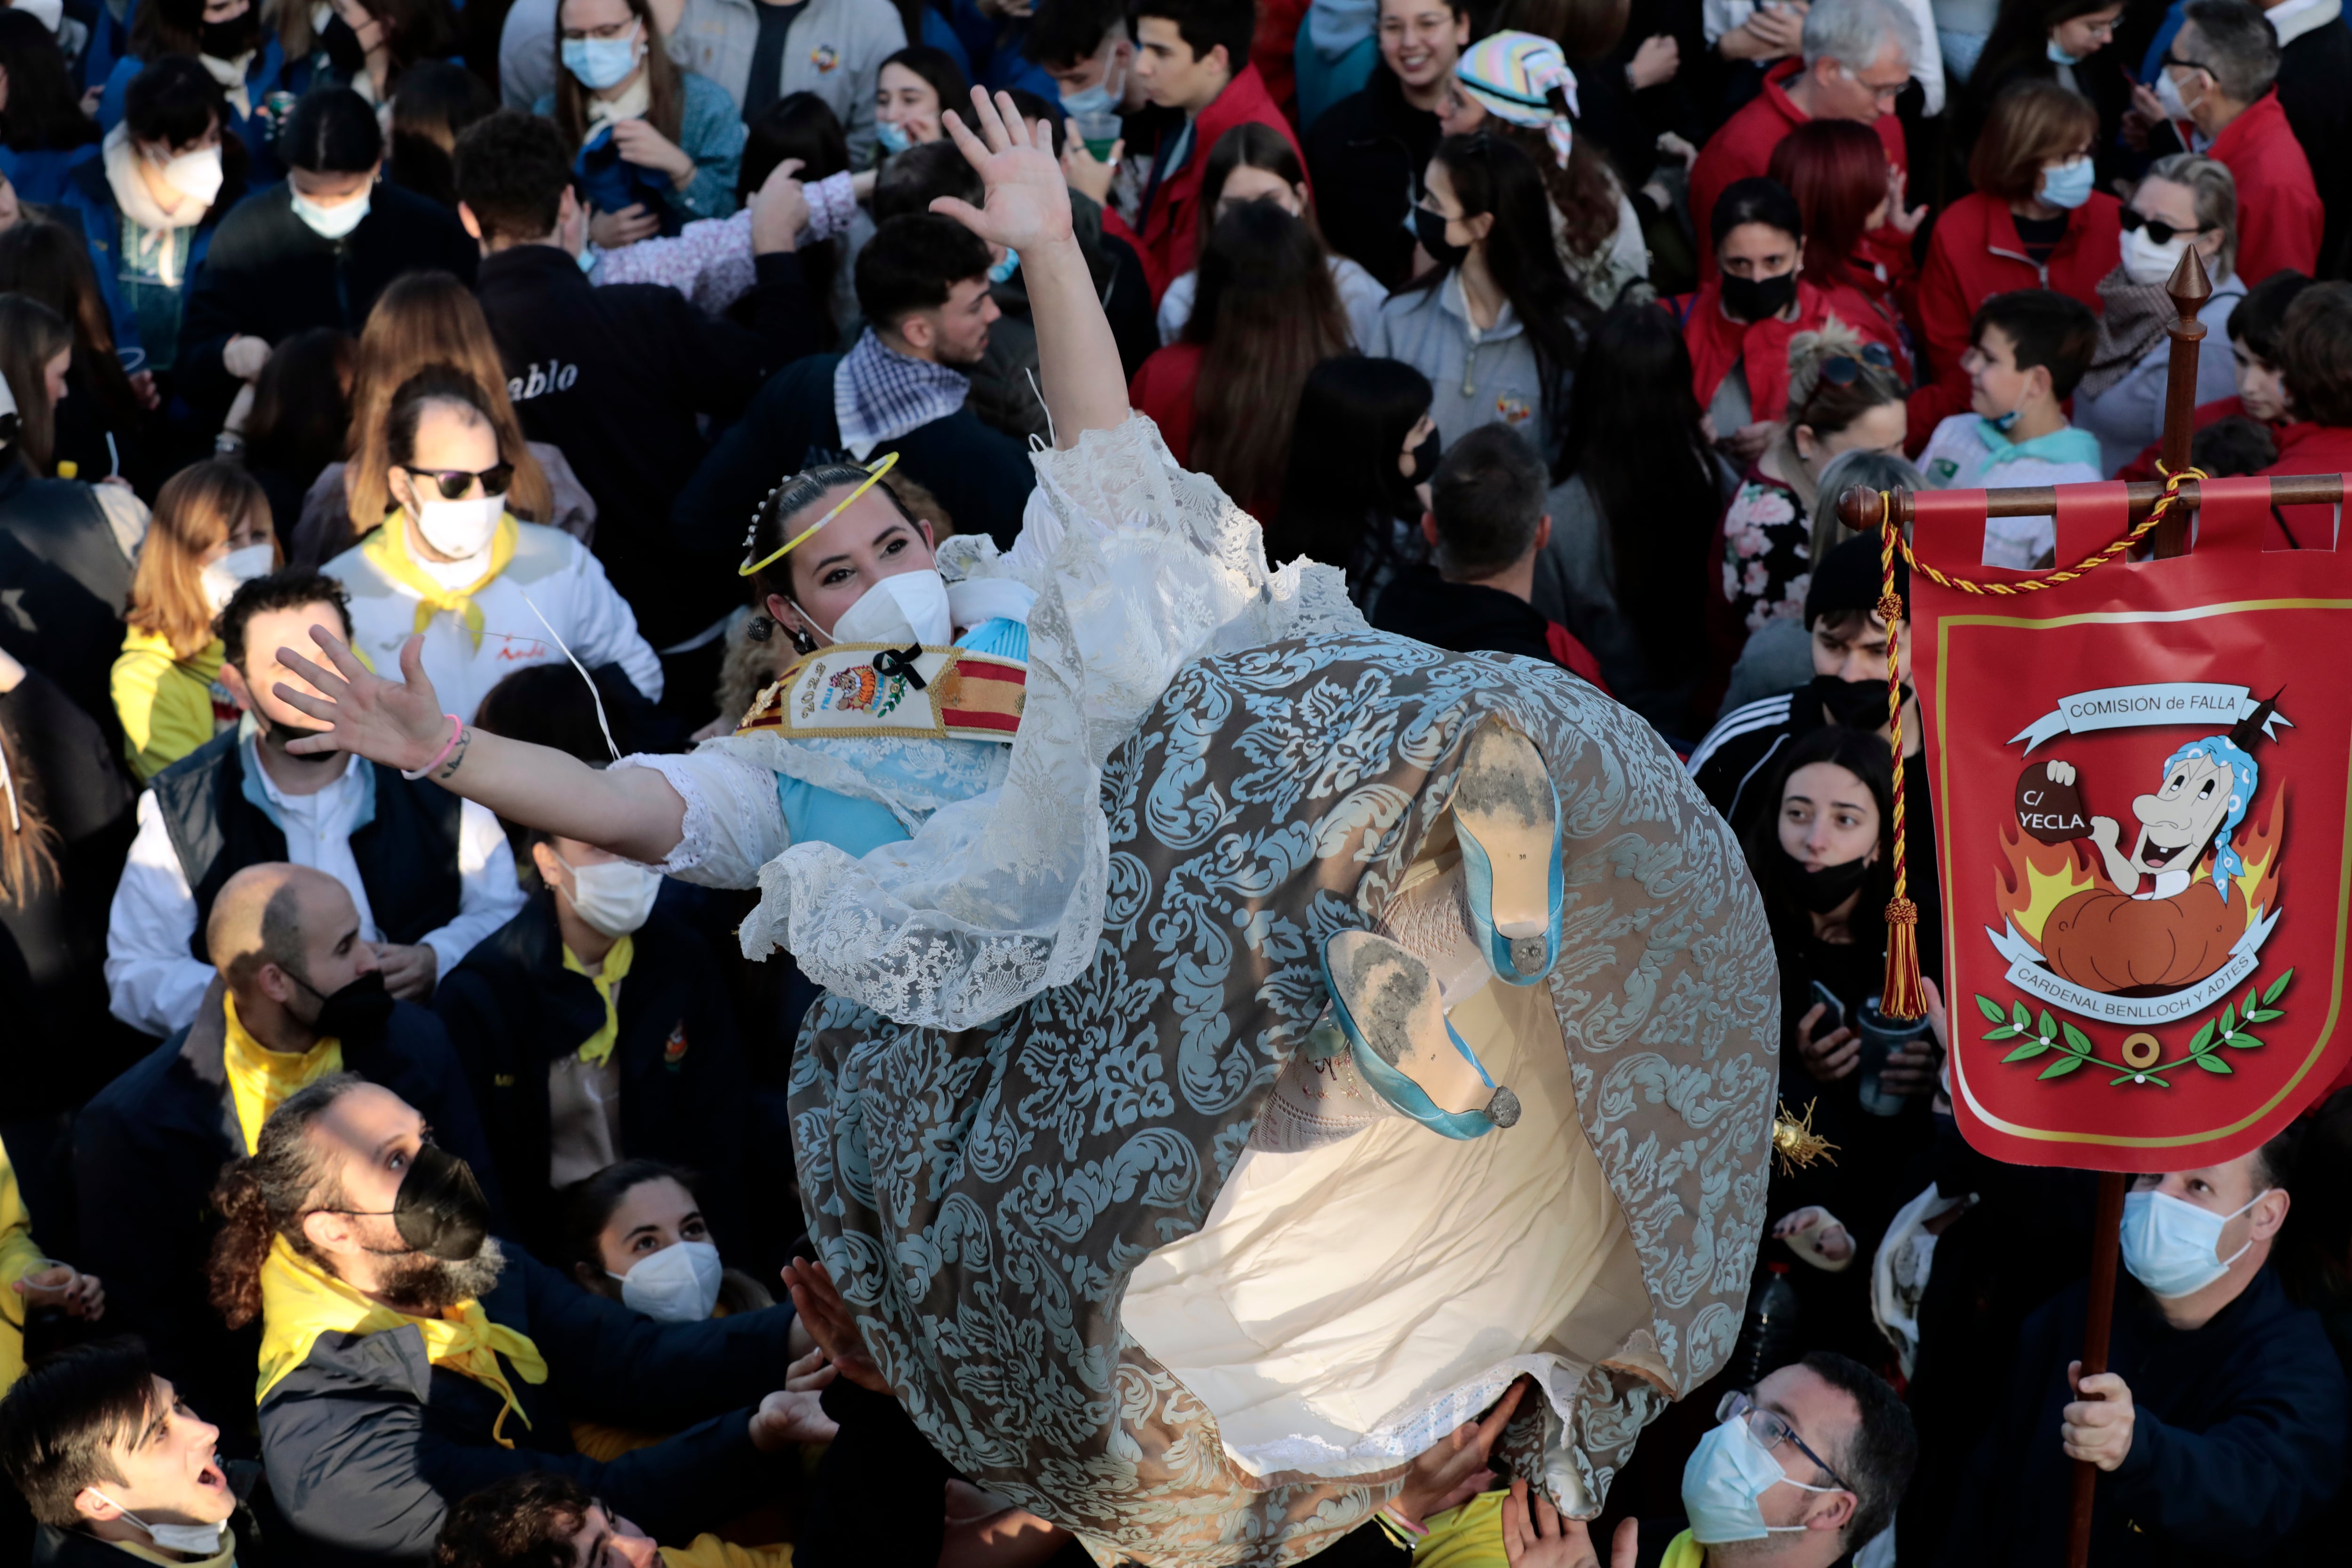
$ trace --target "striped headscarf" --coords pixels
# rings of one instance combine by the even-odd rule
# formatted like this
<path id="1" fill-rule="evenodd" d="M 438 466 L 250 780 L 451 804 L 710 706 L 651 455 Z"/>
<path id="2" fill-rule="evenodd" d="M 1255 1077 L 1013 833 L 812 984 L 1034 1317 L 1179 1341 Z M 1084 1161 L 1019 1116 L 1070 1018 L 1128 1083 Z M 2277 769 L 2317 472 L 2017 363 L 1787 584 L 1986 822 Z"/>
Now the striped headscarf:
<path id="1" fill-rule="evenodd" d="M 1478 41 L 1460 57 L 1454 72 L 1466 92 L 1486 110 L 1513 124 L 1542 130 L 1559 166 L 1567 166 L 1572 145 L 1571 115 L 1579 113 L 1578 83 L 1559 45 L 1552 40 L 1521 31 L 1501 31 Z M 1548 95 L 1556 87 L 1563 91 L 1568 112 L 1563 114 Z"/>

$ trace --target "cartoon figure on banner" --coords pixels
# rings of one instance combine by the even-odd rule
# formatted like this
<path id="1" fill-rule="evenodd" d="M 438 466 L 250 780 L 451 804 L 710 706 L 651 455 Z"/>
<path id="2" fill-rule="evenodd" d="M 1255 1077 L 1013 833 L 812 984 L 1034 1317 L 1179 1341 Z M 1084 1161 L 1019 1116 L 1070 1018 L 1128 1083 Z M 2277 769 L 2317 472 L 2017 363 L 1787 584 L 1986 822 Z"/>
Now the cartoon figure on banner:
<path id="1" fill-rule="evenodd" d="M 2061 758 L 2029 761 L 2016 785 L 2017 830 L 2003 833 L 1998 902 L 2006 914 L 2003 931 L 1984 932 L 2009 968 L 2004 979 L 2046 1006 L 2037 1017 L 2024 998 L 1976 997 L 1997 1041 L 2022 1040 L 2006 1059 L 2021 1062 L 2056 1052 L 2040 1076 L 2058 1079 L 2088 1065 L 2110 1068 L 2116 1083 L 2171 1088 L 2164 1073 L 2192 1063 L 2209 1073 L 2231 1074 L 2225 1052 L 2260 1047 L 2244 1026 L 2275 1018 L 2288 975 L 2250 985 L 2242 1002 L 2224 1002 L 2240 982 L 2255 980 L 2261 948 L 2277 924 L 2283 790 L 2263 791 L 2263 769 L 2253 752 L 2291 722 L 2277 710 L 2277 696 L 2257 702 L 2242 686 L 2168 682 L 2073 694 L 2016 737 L 2028 753 L 2057 734 L 2232 721 L 2228 728 L 2171 747 L 2154 789 L 2131 800 L 2128 820 L 2091 811 L 2076 765 Z M 2210 1010 L 2223 1005 L 2169 1059 L 2158 1028 Z M 2113 1062 L 2072 1018 L 2127 1026 Z"/>

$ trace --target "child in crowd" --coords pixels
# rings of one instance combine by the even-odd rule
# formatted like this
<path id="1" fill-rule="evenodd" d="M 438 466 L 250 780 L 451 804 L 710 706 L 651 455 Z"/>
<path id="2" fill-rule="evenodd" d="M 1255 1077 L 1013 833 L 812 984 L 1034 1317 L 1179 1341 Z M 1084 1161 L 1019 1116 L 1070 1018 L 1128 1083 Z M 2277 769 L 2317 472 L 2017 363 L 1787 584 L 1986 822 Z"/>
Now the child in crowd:
<path id="1" fill-rule="evenodd" d="M 1933 489 L 1966 489 L 2096 482 L 2102 479 L 2097 439 L 2070 425 L 2063 405 L 2088 366 L 2096 336 L 2095 320 L 2084 303 L 2050 290 L 2028 289 L 1995 296 L 1979 307 L 1971 324 L 1970 347 L 1963 361 L 1971 384 L 1971 412 L 1941 420 L 1922 455 L 1919 466 Z M 2055 548 L 2054 522 L 2043 517 L 1989 519 L 1982 559 L 1986 564 L 2026 571 L 2046 563 Z"/>

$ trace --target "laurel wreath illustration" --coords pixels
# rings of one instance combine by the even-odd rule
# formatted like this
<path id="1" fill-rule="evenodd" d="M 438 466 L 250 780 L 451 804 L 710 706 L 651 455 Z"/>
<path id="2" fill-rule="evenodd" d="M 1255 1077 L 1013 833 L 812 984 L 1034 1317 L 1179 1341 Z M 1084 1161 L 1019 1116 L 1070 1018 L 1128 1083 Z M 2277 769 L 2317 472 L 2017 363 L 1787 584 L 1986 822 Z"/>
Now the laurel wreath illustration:
<path id="1" fill-rule="evenodd" d="M 2166 1061 L 2161 1044 L 2153 1034 L 2141 1032 L 2126 1037 L 2118 1052 L 2126 1060 L 2117 1063 L 2102 1057 L 2089 1037 L 2071 1021 L 2059 1020 L 2045 1007 L 2036 1018 L 2022 1001 L 2013 1000 L 2007 1013 L 1997 1001 L 1979 994 L 1974 1000 L 1992 1029 L 1981 1037 L 1988 1042 L 2021 1041 L 2003 1058 L 2004 1062 L 2020 1063 L 2059 1053 L 2037 1076 L 2043 1080 L 2063 1078 L 2090 1065 L 2115 1073 L 2109 1084 L 2171 1088 L 2167 1074 L 2191 1065 L 2214 1075 L 2230 1076 L 2236 1072 L 2224 1052 L 2259 1048 L 2265 1043 L 2248 1026 L 2264 1025 L 2285 1016 L 2277 1005 L 2294 975 L 2292 967 L 2265 988 L 2259 989 L 2259 975 L 2252 979 L 2243 998 L 2225 1004 L 2218 1015 L 2208 1016 L 2189 1038 L 2184 1054 Z"/>

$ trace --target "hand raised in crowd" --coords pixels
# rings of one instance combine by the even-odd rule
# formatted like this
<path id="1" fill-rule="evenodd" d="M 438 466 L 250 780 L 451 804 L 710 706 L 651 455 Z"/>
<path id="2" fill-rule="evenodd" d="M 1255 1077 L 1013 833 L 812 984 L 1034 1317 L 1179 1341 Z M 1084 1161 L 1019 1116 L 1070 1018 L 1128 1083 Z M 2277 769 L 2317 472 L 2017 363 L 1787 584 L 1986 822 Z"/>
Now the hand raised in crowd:
<path id="1" fill-rule="evenodd" d="M 247 334 L 240 334 L 231 338 L 222 350 L 223 367 L 233 378 L 248 383 L 257 379 L 264 369 L 271 354 L 270 345 L 260 338 Z"/>
<path id="2" fill-rule="evenodd" d="M 763 1453 L 772 1452 L 787 1443 L 830 1442 L 838 1433 L 838 1426 L 822 1410 L 821 1391 L 835 1375 L 835 1368 L 825 1363 L 823 1352 L 816 1350 L 788 1365 L 786 1388 L 768 1394 L 751 1417 L 750 1435 L 755 1448 Z"/>
<path id="3" fill-rule="evenodd" d="M 929 210 L 956 219 L 989 243 L 1028 253 L 1072 238 L 1073 231 L 1067 184 L 1060 163 L 1019 115 L 1008 94 L 992 103 L 982 89 L 972 90 L 972 115 L 981 134 L 967 127 L 964 117 L 950 110 L 942 114 L 943 127 L 985 182 L 985 207 L 976 210 L 958 197 L 940 197 Z"/>
<path id="4" fill-rule="evenodd" d="M 1115 141 L 1106 160 L 1096 160 L 1074 122 L 1065 121 L 1062 159 L 1063 173 L 1067 185 L 1099 204 L 1107 202 L 1117 168 L 1123 155 L 1124 139 Z"/>
<path id="5" fill-rule="evenodd" d="M 429 945 L 382 943 L 375 948 L 385 988 L 394 998 L 424 1004 L 431 999 L 437 979 L 438 954 Z"/>
<path id="6" fill-rule="evenodd" d="M 2079 1397 L 2062 1410 L 2062 1448 L 2069 1458 L 2086 1461 L 2105 1471 L 2116 1470 L 2131 1451 L 2135 1422 L 2135 1408 L 2131 1391 L 2122 1376 L 2110 1373 L 2083 1376 L 2079 1360 L 2070 1363 L 2067 1374 L 2069 1386 Z"/>
<path id="7" fill-rule="evenodd" d="M 612 121 L 612 141 L 624 162 L 669 175 L 675 187 L 682 190 L 691 184 L 698 171 L 694 158 L 645 119 L 625 119 Z"/>
<path id="8" fill-rule="evenodd" d="M 1673 35 L 1660 34 L 1645 37 L 1625 68 L 1629 84 L 1636 92 L 1669 81 L 1676 75 L 1679 68 L 1679 46 Z"/>
<path id="9" fill-rule="evenodd" d="M 13 1283 L 15 1291 L 32 1308 L 57 1308 L 75 1318 L 95 1321 L 104 1315 L 104 1291 L 100 1277 L 78 1271 L 69 1265 L 51 1260 L 40 1269 L 29 1272 Z"/>
<path id="10" fill-rule="evenodd" d="M 660 226 L 659 218 L 640 203 L 614 213 L 597 212 L 589 220 L 589 238 L 601 249 L 618 249 L 657 234 Z"/>
<path id="11" fill-rule="evenodd" d="M 1389 1505 L 1394 1512 L 1412 1524 L 1458 1506 L 1482 1492 L 1495 1478 L 1488 1467 L 1489 1456 L 1531 1384 L 1524 1377 L 1514 1381 L 1482 1421 L 1464 1424 L 1411 1461 L 1403 1486 Z"/>
<path id="12" fill-rule="evenodd" d="M 1853 1030 L 1842 1025 L 1816 1040 L 1813 1033 L 1827 1011 L 1826 1005 L 1816 1002 L 1797 1022 L 1797 1051 L 1808 1075 L 1822 1084 L 1833 1083 L 1854 1071 L 1859 1060 L 1860 1039 Z"/>
<path id="13" fill-rule="evenodd" d="M 310 683 L 317 694 L 302 691 L 282 681 L 274 684 L 275 693 L 299 711 L 330 726 L 325 732 L 289 742 L 288 751 L 299 755 L 342 750 L 405 770 L 421 768 L 436 755 L 447 741 L 451 728 L 422 665 L 422 637 L 412 636 L 403 647 L 400 660 L 403 681 L 391 682 L 365 668 L 335 635 L 314 626 L 310 635 L 333 667 L 330 669 L 286 647 L 278 651 L 279 663 Z"/>
<path id="14" fill-rule="evenodd" d="M 1929 210 L 1926 205 L 1906 208 L 1907 171 L 1890 163 L 1888 168 L 1887 226 L 1902 236 L 1908 237 L 1916 233 L 1927 217 Z"/>
<path id="15" fill-rule="evenodd" d="M 1507 1563 L 1513 1568 L 1601 1568 L 1585 1521 L 1562 1519 L 1549 1500 L 1539 1495 L 1532 1495 L 1525 1479 L 1515 1479 L 1501 1506 L 1501 1530 Z M 1633 1568 L 1638 1550 L 1638 1525 L 1633 1519 L 1622 1520 L 1612 1541 L 1609 1568 Z"/>
<path id="16" fill-rule="evenodd" d="M 810 211 L 803 184 L 796 176 L 804 161 L 787 157 L 771 172 L 752 198 L 751 234 L 754 255 L 795 252 L 800 236 L 809 226 Z"/>
<path id="17" fill-rule="evenodd" d="M 858 1334 L 855 1321 L 824 1264 L 814 1260 L 794 1259 L 781 1271 L 797 1313 L 833 1367 L 856 1386 L 888 1396 L 893 1391 Z"/>

